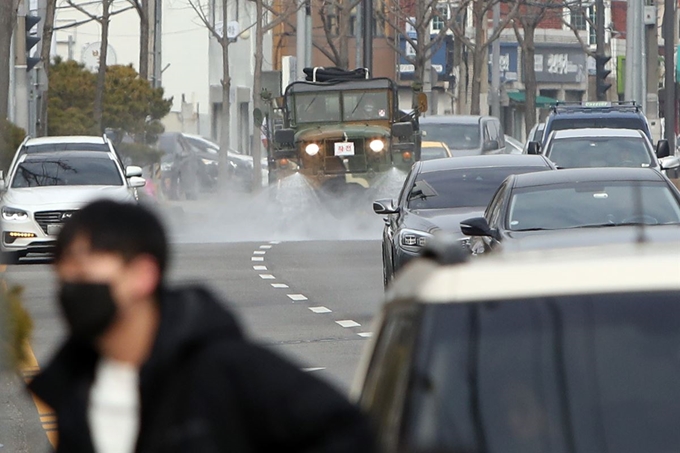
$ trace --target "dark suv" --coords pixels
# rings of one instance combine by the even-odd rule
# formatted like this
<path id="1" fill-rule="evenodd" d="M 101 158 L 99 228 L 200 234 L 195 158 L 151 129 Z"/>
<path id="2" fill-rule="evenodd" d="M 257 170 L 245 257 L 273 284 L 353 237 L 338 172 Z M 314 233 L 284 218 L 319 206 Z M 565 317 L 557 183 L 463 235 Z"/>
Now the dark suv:
<path id="1" fill-rule="evenodd" d="M 653 142 L 651 130 L 648 122 L 640 106 L 633 101 L 630 102 L 596 102 L 574 103 L 559 103 L 553 106 L 551 112 L 545 122 L 545 126 L 541 141 L 528 143 L 527 150 L 529 154 L 538 154 L 554 131 L 570 129 L 599 128 L 641 130 Z M 670 149 L 667 140 L 660 140 L 657 144 L 657 157 L 662 158 L 670 155 Z"/>
<path id="2" fill-rule="evenodd" d="M 677 452 L 680 438 L 677 422 L 680 412 L 679 358 L 680 338 L 680 243 L 599 246 L 587 249 L 499 254 L 456 265 L 440 265 L 428 260 L 415 261 L 395 281 L 376 321 L 376 335 L 362 359 L 353 393 L 372 420 L 383 452 L 453 452 L 522 453 L 535 452 L 607 453 Z M 455 263 L 456 253 L 443 252 L 437 261 Z M 651 277 L 649 269 L 664 269 Z"/>

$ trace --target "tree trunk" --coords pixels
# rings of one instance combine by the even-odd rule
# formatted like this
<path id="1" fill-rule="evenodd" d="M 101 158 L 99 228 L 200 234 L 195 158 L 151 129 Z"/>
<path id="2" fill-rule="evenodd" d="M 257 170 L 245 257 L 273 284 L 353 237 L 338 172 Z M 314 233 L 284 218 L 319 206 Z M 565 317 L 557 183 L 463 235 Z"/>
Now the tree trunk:
<path id="1" fill-rule="evenodd" d="M 227 37 L 227 30 L 228 16 L 227 12 L 228 4 L 228 0 L 221 0 L 222 6 L 222 17 L 223 29 L 220 41 L 222 52 L 222 66 L 223 70 L 222 85 L 222 117 L 220 133 L 219 180 L 220 189 L 225 191 L 228 180 L 229 170 L 228 152 L 230 148 L 231 103 L 230 98 L 231 84 L 229 58 L 229 41 Z"/>
<path id="2" fill-rule="evenodd" d="M 537 120 L 536 115 L 536 94 L 537 88 L 536 75 L 534 66 L 535 54 L 534 36 L 536 27 L 528 26 L 523 27 L 524 35 L 522 48 L 523 56 L 523 67 L 525 91 L 525 129 L 527 137 Z"/>
<path id="3" fill-rule="evenodd" d="M 140 22 L 140 38 L 139 45 L 140 49 L 139 60 L 139 75 L 141 79 L 149 80 L 149 39 L 150 41 L 149 32 L 149 0 L 141 0 L 141 11 L 138 10 Z"/>
<path id="4" fill-rule="evenodd" d="M 485 63 L 485 57 L 487 53 L 486 46 L 486 17 L 484 13 L 484 6 L 482 1 L 474 1 L 473 10 L 473 15 L 475 19 L 475 44 L 472 50 L 473 56 L 473 71 L 471 91 L 471 96 L 470 115 L 480 115 L 481 109 L 481 97 L 483 66 Z"/>
<path id="5" fill-rule="evenodd" d="M 486 49 L 486 43 L 483 47 L 475 46 L 473 54 L 473 66 L 472 70 L 473 74 L 472 78 L 470 114 L 473 115 L 481 115 L 481 93 L 483 80 L 482 79 L 484 72 L 484 65 L 486 61 L 487 52 Z"/>
<path id="6" fill-rule="evenodd" d="M 50 59 L 56 7 L 56 0 L 47 0 L 46 9 L 41 47 L 41 59 L 43 66 L 43 75 L 45 82 L 41 95 L 39 105 L 37 132 L 38 137 L 47 135 L 47 128 L 48 96 L 49 74 L 51 59 Z"/>
<path id="7" fill-rule="evenodd" d="M 10 71 L 14 70 L 14 62 L 10 61 L 12 36 L 15 26 L 17 13 L 18 1 L 1 0 L 0 3 L 0 120 L 5 120 L 8 116 L 8 107 L 10 87 L 9 88 L 10 76 Z"/>
<path id="8" fill-rule="evenodd" d="M 264 14 L 262 0 L 255 0 L 256 10 L 256 24 L 255 37 L 256 41 L 254 58 L 253 89 L 253 111 L 258 109 L 262 112 L 261 83 L 263 60 L 263 16 Z M 253 168 L 252 183 L 252 190 L 255 194 L 260 191 L 262 184 L 261 150 L 262 146 L 261 134 L 262 134 L 261 124 L 258 128 L 253 120 L 254 130 L 253 134 L 254 136 L 252 147 Z"/>
<path id="9" fill-rule="evenodd" d="M 99 63 L 93 112 L 93 116 L 95 121 L 96 135 L 103 134 L 102 124 L 103 110 L 103 100 L 105 85 L 105 81 L 107 62 L 108 36 L 109 25 L 110 7 L 112 0 L 102 0 L 102 6 L 103 10 L 101 20 L 101 41 L 99 59 Z"/>

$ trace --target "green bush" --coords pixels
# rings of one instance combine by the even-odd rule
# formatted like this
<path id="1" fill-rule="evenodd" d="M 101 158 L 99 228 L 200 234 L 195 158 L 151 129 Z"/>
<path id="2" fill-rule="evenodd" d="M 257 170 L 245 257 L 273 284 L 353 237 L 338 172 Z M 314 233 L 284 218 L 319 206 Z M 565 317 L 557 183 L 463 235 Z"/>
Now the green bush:
<path id="1" fill-rule="evenodd" d="M 0 119 L 0 170 L 2 170 L 6 173 L 17 150 L 26 136 L 26 132 L 21 128 L 4 119 Z"/>
<path id="2" fill-rule="evenodd" d="M 21 363 L 26 360 L 25 353 L 25 346 L 30 337 L 33 326 L 30 316 L 24 308 L 21 301 L 23 289 L 18 286 L 9 290 L 3 288 L 0 292 L 0 327 L 0 370 L 17 370 Z"/>

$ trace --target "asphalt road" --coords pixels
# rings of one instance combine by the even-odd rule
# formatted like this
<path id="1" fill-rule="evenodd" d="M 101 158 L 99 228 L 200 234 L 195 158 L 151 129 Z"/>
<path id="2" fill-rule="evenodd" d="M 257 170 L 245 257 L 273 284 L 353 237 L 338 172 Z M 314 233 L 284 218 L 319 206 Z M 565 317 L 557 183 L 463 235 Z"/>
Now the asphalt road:
<path id="1" fill-rule="evenodd" d="M 383 292 L 379 240 L 341 241 L 268 241 L 264 232 L 261 240 L 250 242 L 195 243 L 200 238 L 198 221 L 192 233 L 173 231 L 173 239 L 182 243 L 176 244 L 170 275 L 171 284 L 198 282 L 206 284 L 217 293 L 242 321 L 248 334 L 256 341 L 262 342 L 297 362 L 299 366 L 329 381 L 343 392 L 349 390 L 360 354 L 372 332 L 371 319 L 379 308 Z M 38 365 L 45 364 L 64 337 L 65 332 L 54 302 L 55 283 L 49 265 L 41 264 L 9 266 L 7 277 L 11 284 L 21 285 L 25 288 L 24 301 L 35 323 L 32 345 Z M 36 408 L 30 398 L 18 394 L 19 383 L 3 378 L 0 389 L 0 448 L 0 452 L 22 452 L 45 451 L 46 443 Z"/>

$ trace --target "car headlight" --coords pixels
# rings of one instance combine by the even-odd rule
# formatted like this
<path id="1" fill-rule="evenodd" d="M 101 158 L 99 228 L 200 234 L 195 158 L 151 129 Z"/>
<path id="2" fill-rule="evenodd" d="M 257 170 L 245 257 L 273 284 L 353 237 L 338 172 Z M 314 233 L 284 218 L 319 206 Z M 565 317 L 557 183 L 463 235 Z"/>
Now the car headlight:
<path id="1" fill-rule="evenodd" d="M 432 236 L 431 234 L 421 231 L 405 229 L 399 232 L 398 237 L 398 242 L 400 247 L 408 251 L 419 253 L 427 243 Z"/>
<path id="2" fill-rule="evenodd" d="M 381 152 L 385 148 L 385 144 L 383 140 L 379 139 L 374 139 L 376 140 L 372 140 L 369 144 L 369 147 L 372 151 L 377 152 Z"/>
<path id="3" fill-rule="evenodd" d="M 28 217 L 28 213 L 22 210 L 8 207 L 2 207 L 2 217 L 4 220 L 13 221 L 26 220 Z"/>
<path id="4" fill-rule="evenodd" d="M 305 147 L 305 151 L 309 156 L 313 156 L 317 154 L 320 150 L 320 148 L 318 144 L 314 143 L 310 143 Z"/>

